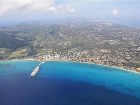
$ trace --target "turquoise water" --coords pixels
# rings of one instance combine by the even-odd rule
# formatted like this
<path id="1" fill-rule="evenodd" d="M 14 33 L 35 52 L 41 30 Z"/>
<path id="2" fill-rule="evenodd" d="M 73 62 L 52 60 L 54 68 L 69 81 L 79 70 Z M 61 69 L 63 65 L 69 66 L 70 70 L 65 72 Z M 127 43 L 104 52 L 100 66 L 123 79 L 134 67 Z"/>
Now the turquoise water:
<path id="1" fill-rule="evenodd" d="M 40 62 L 34 61 L 13 61 L 11 62 L 0 62 L 0 105 L 14 105 L 27 105 L 41 105 L 39 104 L 46 105 L 44 104 L 51 105 L 64 105 L 64 103 L 68 105 L 94 105 L 106 105 L 104 104 L 113 105 L 140 105 L 140 75 L 138 74 L 125 71 L 114 68 L 103 66 L 93 64 L 89 64 L 70 62 L 47 62 L 40 66 L 40 70 L 35 77 L 31 78 L 30 75 L 32 71 Z M 15 98 L 14 99 L 15 93 L 19 93 L 19 99 Z M 104 100 L 103 102 L 98 100 L 100 99 Z M 70 104 L 71 102 L 75 102 L 75 104 Z M 36 101 L 34 100 L 41 100 L 41 102 Z M 11 99 L 6 97 L 13 97 Z M 6 101 L 8 98 L 8 102 Z M 82 102 L 81 100 L 82 97 Z"/>
<path id="2" fill-rule="evenodd" d="M 121 92 L 135 96 L 139 98 L 140 98 L 140 75 L 138 74 L 125 71 L 120 70 L 116 68 L 113 68 L 99 65 L 75 63 L 63 62 L 49 62 L 44 65 L 43 65 L 41 69 L 42 69 L 39 74 L 42 76 L 43 75 L 47 77 L 47 78 L 51 78 L 66 79 L 74 81 L 80 81 L 87 82 L 93 84 L 104 86 L 107 88 L 113 89 Z"/>

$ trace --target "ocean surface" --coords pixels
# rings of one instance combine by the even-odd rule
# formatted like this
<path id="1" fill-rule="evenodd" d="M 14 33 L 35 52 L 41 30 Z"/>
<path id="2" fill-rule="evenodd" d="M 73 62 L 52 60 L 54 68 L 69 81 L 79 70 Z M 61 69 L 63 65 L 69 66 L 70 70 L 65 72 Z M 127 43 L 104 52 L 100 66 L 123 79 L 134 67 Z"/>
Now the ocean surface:
<path id="1" fill-rule="evenodd" d="M 33 70 L 40 62 L 36 61 L 1 61 L 0 64 L 0 105 L 140 105 L 140 74 L 133 73 L 131 72 L 125 71 L 115 68 L 93 64 L 89 64 L 72 62 L 57 62 L 53 61 L 47 62 L 41 65 L 39 72 L 37 73 L 35 77 L 31 77 L 30 75 Z"/>

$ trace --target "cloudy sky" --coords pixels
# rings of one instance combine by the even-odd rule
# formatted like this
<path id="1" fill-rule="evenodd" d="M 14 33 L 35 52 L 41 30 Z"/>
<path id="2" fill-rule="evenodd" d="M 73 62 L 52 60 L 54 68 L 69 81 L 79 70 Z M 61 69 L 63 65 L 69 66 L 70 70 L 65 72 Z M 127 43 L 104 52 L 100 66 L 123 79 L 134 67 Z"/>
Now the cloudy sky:
<path id="1" fill-rule="evenodd" d="M 140 20 L 140 0 L 0 0 L 0 24 L 3 24 L 7 22 L 12 22 L 30 20 L 40 20 L 50 18 L 67 18 L 71 17 L 79 19 L 77 18 L 83 18 L 97 20 L 110 20 L 116 22 L 124 22 L 124 24 L 128 22 L 133 23 L 131 24 L 139 23 L 135 21 L 137 21 Z"/>

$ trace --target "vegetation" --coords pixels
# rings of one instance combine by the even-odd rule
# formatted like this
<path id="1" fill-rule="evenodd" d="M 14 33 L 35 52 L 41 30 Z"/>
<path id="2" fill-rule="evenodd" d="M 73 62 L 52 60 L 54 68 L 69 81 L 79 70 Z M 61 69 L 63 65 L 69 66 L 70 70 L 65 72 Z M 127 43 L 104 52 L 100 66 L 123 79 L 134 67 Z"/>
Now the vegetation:
<path id="1" fill-rule="evenodd" d="M 13 59 L 38 56 L 44 55 L 51 54 L 55 52 L 63 54 L 72 51 L 78 52 L 82 51 L 86 51 L 90 53 L 81 56 L 82 58 L 91 57 L 97 58 L 106 64 L 112 65 L 116 65 L 120 64 L 129 67 L 139 67 L 140 63 L 140 29 L 138 28 L 122 26 L 120 25 L 108 22 L 70 22 L 72 23 L 66 22 L 47 23 L 43 23 L 39 22 L 41 23 L 25 23 L 13 26 L 5 27 L 1 27 L 0 30 L 0 58 L 1 60 L 8 59 Z"/>

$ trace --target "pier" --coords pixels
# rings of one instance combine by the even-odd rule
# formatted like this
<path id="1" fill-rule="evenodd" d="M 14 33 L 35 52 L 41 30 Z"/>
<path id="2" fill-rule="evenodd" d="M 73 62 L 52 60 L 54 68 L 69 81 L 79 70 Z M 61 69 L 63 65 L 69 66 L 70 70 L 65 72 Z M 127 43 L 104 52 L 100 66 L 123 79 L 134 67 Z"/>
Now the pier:
<path id="1" fill-rule="evenodd" d="M 46 62 L 41 62 L 33 71 L 31 74 L 31 77 L 34 77 L 37 73 L 39 71 L 41 64 L 45 63 Z"/>

